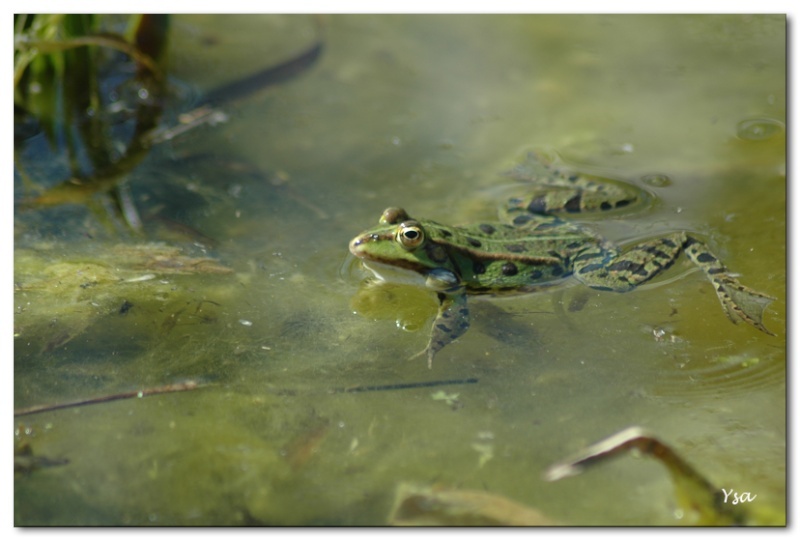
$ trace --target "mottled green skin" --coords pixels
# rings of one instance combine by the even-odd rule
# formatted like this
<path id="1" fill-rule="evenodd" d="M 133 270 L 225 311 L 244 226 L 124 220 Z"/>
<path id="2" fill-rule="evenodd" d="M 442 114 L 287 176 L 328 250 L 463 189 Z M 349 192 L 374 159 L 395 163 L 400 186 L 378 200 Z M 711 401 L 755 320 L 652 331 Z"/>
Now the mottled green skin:
<path id="1" fill-rule="evenodd" d="M 424 232 L 426 240 L 416 249 L 408 250 L 395 240 L 398 224 L 382 224 L 361 234 L 350 244 L 354 255 L 372 261 L 409 269 L 423 274 L 435 268 L 448 270 L 458 276 L 468 293 L 477 294 L 519 289 L 531 285 L 545 285 L 550 282 L 559 281 L 569 274 L 574 257 L 592 247 L 598 246 L 599 242 L 593 235 L 554 217 L 543 217 L 523 228 L 499 223 L 487 223 L 461 227 L 445 226 L 432 221 L 407 219 L 402 221 L 417 224 Z"/>
<path id="2" fill-rule="evenodd" d="M 433 221 L 412 219 L 403 209 L 391 207 L 384 211 L 378 225 L 354 238 L 350 244 L 350 252 L 363 260 L 411 270 L 425 278 L 427 287 L 436 292 L 440 302 L 439 314 L 433 324 L 430 342 L 422 354 L 426 354 L 430 367 L 435 353 L 463 334 L 469 326 L 469 314 L 466 302 L 467 295 L 506 292 L 525 292 L 553 285 L 572 275 L 591 288 L 612 291 L 627 291 L 652 278 L 673 264 L 683 251 L 701 269 L 713 284 L 724 309 L 733 322 L 742 320 L 769 334 L 762 323 L 763 311 L 772 298 L 741 285 L 702 242 L 680 231 L 636 244 L 621 253 L 612 243 L 604 241 L 583 227 L 568 222 L 552 214 L 610 210 L 636 202 L 637 196 L 630 191 L 600 183 L 593 178 L 552 169 L 547 179 L 534 178 L 540 185 L 529 200 L 511 199 L 507 212 L 513 224 L 485 223 L 456 227 L 443 225 Z"/>

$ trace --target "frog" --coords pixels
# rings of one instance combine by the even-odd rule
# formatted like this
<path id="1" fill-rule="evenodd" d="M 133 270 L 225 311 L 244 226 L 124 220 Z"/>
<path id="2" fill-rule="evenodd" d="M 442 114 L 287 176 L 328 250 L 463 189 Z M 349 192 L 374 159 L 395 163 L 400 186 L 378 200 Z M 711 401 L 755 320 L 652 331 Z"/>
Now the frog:
<path id="1" fill-rule="evenodd" d="M 700 269 L 713 286 L 724 311 L 733 323 L 744 322 L 769 335 L 775 336 L 763 323 L 764 310 L 774 298 L 743 285 L 698 236 L 685 231 L 666 233 L 623 248 L 602 237 L 585 224 L 569 219 L 569 214 L 615 212 L 640 202 L 647 195 L 633 186 L 616 183 L 564 167 L 556 160 L 531 151 L 522 164 L 510 172 L 511 176 L 532 181 L 528 194 L 508 199 L 501 221 L 452 226 L 430 220 L 413 218 L 404 208 L 387 207 L 379 217 L 378 225 L 359 234 L 349 242 L 349 252 L 380 280 L 387 280 L 387 270 L 409 271 L 425 288 L 437 294 L 438 310 L 431 326 L 427 347 L 412 357 L 426 356 L 429 369 L 437 353 L 466 333 L 470 325 L 470 313 L 467 300 L 470 296 L 528 293 L 554 287 L 571 278 L 597 291 L 628 292 L 663 273 L 684 254 Z"/>

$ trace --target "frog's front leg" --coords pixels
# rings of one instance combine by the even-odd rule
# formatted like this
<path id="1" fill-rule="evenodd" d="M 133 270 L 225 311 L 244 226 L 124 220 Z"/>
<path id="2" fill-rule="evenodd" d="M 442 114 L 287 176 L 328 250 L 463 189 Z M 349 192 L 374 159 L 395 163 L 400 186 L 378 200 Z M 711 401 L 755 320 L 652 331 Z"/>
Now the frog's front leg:
<path id="1" fill-rule="evenodd" d="M 773 298 L 742 285 L 710 251 L 706 244 L 682 232 L 636 244 L 621 254 L 605 245 L 577 255 L 574 260 L 574 274 L 581 282 L 595 289 L 618 291 L 627 291 L 654 277 L 671 266 L 682 251 L 701 269 L 714 286 L 718 297 L 729 318 L 735 323 L 742 320 L 768 334 L 773 335 L 762 323 L 764 309 Z"/>
<path id="2" fill-rule="evenodd" d="M 439 302 L 439 309 L 432 326 L 429 342 L 425 349 L 412 357 L 412 359 L 425 354 L 428 360 L 428 367 L 431 368 L 433 359 L 437 352 L 464 334 L 469 329 L 469 314 L 465 287 L 454 273 L 445 269 L 435 269 L 426 276 L 426 286 L 436 291 Z"/>

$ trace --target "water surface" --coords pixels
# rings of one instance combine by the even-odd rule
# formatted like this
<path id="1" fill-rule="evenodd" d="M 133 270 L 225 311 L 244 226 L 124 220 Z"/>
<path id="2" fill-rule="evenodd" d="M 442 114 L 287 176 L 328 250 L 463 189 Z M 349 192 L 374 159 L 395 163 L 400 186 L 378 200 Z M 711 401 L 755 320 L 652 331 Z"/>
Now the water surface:
<path id="1" fill-rule="evenodd" d="M 321 37 L 324 54 L 308 72 L 226 108 L 230 121 L 157 146 L 130 179 L 131 190 L 146 224 L 143 237 L 105 226 L 84 206 L 70 205 L 15 214 L 15 408 L 196 380 L 206 385 L 195 391 L 113 402 L 17 418 L 15 426 L 42 456 L 70 459 L 68 465 L 39 470 L 15 480 L 16 525 L 386 524 L 397 486 L 404 482 L 489 491 L 537 509 L 562 524 L 685 525 L 676 510 L 669 476 L 658 463 L 628 457 L 555 484 L 540 479 L 545 467 L 629 425 L 641 425 L 660 435 L 719 486 L 758 494 L 758 503 L 780 509 L 785 505 L 785 100 L 785 17 L 776 16 L 394 16 L 338 15 L 318 19 L 296 16 L 176 16 L 169 64 L 184 107 L 203 92 L 298 53 Z M 604 220 L 584 218 L 610 239 L 622 242 L 685 229 L 703 237 L 745 284 L 777 298 L 764 319 L 775 338 L 727 320 L 708 281 L 684 259 L 655 284 L 624 295 L 574 288 L 559 292 L 472 303 L 473 328 L 437 356 L 432 369 L 409 357 L 424 347 L 436 300 L 426 293 L 403 287 L 377 298 L 358 296 L 362 274 L 347 261 L 347 242 L 377 221 L 385 206 L 404 206 L 412 215 L 453 223 L 492 219 L 509 178 L 502 176 L 532 149 L 549 149 L 580 170 L 632 183 L 654 195 L 651 206 Z M 178 273 L 155 267 L 145 254 L 170 247 L 191 258 L 210 258 L 230 271 Z M 330 392 L 337 389 L 455 379 L 478 383 L 352 393 Z M 35 140 L 23 165 L 41 183 L 55 182 L 35 159 Z M 17 198 L 25 196 L 19 175 L 15 177 Z"/>

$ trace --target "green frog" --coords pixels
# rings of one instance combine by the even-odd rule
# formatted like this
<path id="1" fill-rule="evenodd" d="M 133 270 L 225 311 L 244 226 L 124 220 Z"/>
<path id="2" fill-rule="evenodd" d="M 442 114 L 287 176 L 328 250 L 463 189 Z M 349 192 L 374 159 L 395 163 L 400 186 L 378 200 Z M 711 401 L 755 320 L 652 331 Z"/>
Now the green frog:
<path id="1" fill-rule="evenodd" d="M 764 309 L 773 298 L 742 285 L 702 241 L 684 232 L 677 232 L 641 242 L 622 250 L 584 226 L 565 220 L 562 215 L 584 212 L 607 212 L 634 204 L 645 196 L 642 192 L 558 167 L 538 154 L 531 154 L 514 176 L 536 182 L 525 198 L 511 198 L 507 204 L 505 222 L 450 226 L 427 220 L 413 218 L 402 208 L 390 207 L 383 212 L 377 226 L 358 235 L 349 244 L 350 252 L 380 279 L 386 269 L 405 269 L 423 280 L 425 286 L 437 294 L 439 306 L 426 348 L 412 358 L 425 355 L 430 369 L 436 352 L 466 333 L 470 322 L 467 295 L 531 292 L 556 285 L 571 276 L 592 289 L 620 292 L 628 291 L 648 281 L 672 265 L 682 252 L 701 269 L 713 286 L 726 313 L 732 322 L 744 321 L 773 336 L 762 322 Z"/>

